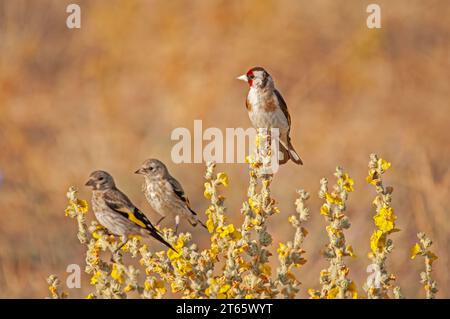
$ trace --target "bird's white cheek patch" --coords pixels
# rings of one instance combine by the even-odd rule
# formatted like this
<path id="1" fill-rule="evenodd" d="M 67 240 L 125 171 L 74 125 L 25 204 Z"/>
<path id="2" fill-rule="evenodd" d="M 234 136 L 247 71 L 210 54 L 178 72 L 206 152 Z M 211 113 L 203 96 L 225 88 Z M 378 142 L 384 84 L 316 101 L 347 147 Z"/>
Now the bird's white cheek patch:
<path id="1" fill-rule="evenodd" d="M 252 88 L 251 88 L 248 95 L 248 100 L 250 104 L 251 104 L 253 108 L 258 108 L 260 103 L 259 102 L 259 97 L 256 91 L 256 89 Z"/>

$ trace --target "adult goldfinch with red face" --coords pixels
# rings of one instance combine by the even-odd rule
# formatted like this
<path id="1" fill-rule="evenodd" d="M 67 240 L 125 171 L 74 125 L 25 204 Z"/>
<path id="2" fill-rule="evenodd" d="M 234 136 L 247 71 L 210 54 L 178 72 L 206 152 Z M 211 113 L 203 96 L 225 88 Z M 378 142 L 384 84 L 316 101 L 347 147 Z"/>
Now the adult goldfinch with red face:
<path id="1" fill-rule="evenodd" d="M 267 71 L 261 67 L 254 67 L 245 74 L 236 78 L 248 83 L 250 88 L 246 100 L 246 106 L 252 126 L 257 129 L 261 128 L 269 130 L 273 128 L 279 130 L 279 149 L 283 154 L 283 158 L 279 160 L 279 164 L 285 164 L 290 158 L 294 163 L 302 165 L 302 161 L 291 143 L 289 134 L 290 132 L 291 121 L 286 102 L 275 87 L 273 79 Z"/>

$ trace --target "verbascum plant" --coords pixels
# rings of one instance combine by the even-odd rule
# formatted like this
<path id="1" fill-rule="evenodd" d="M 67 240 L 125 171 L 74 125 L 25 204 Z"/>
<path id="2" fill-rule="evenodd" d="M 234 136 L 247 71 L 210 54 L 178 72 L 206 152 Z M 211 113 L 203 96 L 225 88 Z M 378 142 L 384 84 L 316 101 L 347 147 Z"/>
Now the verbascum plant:
<path id="1" fill-rule="evenodd" d="M 309 208 L 306 207 L 306 202 L 309 198 L 309 194 L 303 190 L 298 190 L 297 192 L 299 196 L 295 203 L 297 215 L 291 215 L 288 220 L 295 229 L 295 233 L 294 240 L 286 243 L 279 243 L 279 247 L 277 250 L 280 265 L 277 269 L 277 280 L 276 282 L 281 295 L 285 298 L 294 298 L 299 291 L 300 282 L 292 271 L 294 268 L 298 268 L 306 263 L 306 259 L 302 257 L 305 252 L 302 248 L 303 242 L 308 233 L 306 229 L 301 225 L 309 219 Z"/>
<path id="2" fill-rule="evenodd" d="M 68 204 L 65 215 L 77 221 L 78 241 L 86 247 L 85 270 L 93 290 L 85 298 L 126 298 L 130 297 L 151 298 L 177 297 L 192 298 L 296 298 L 301 287 L 295 271 L 306 263 L 305 252 L 302 247 L 308 232 L 303 225 L 308 220 L 309 210 L 306 204 L 310 196 L 305 190 L 299 190 L 295 204 L 296 212 L 286 220 L 293 226 L 293 239 L 272 246 L 273 239 L 267 228 L 272 216 L 280 212 L 271 194 L 271 185 L 273 177 L 270 135 L 263 131 L 258 131 L 255 153 L 248 156 L 249 172 L 249 182 L 247 197 L 241 207 L 242 225 L 230 223 L 224 197 L 220 191 L 231 184 L 225 172 L 216 173 L 216 163 L 207 163 L 204 186 L 204 197 L 210 202 L 205 212 L 206 224 L 211 240 L 201 250 L 189 232 L 177 234 L 170 228 L 160 228 L 163 237 L 176 249 L 156 251 L 145 244 L 140 236 L 131 236 L 126 244 L 117 251 L 122 242 L 95 221 L 87 223 L 88 203 L 78 197 L 76 188 L 71 187 L 67 194 Z M 320 211 L 328 222 L 327 231 L 329 242 L 323 253 L 331 265 L 322 271 L 320 279 L 321 290 L 308 290 L 312 298 L 357 298 L 356 285 L 349 277 L 349 269 L 344 262 L 345 257 L 354 256 L 352 247 L 346 243 L 344 231 L 349 229 L 350 223 L 345 213 L 348 194 L 352 192 L 354 181 L 339 166 L 335 173 L 337 181 L 332 190 L 328 191 L 328 180 L 321 179 L 319 197 L 325 201 Z M 397 230 L 391 202 L 392 187 L 384 187 L 380 176 L 391 166 L 388 162 L 372 154 L 369 169 L 368 182 L 376 186 L 377 195 L 374 201 L 376 212 L 374 219 L 377 228 L 372 236 L 370 258 L 380 270 L 380 278 L 365 288 L 368 298 L 387 298 L 393 276 L 387 272 L 385 264 L 387 256 L 394 247 L 388 235 Z M 425 257 L 426 269 L 421 276 L 428 298 L 433 298 L 437 292 L 436 283 L 431 277 L 432 264 L 436 257 L 430 250 L 431 242 L 425 235 L 419 235 L 420 242 L 413 247 L 413 257 L 420 255 Z M 61 282 L 54 274 L 47 279 L 51 298 L 66 298 L 67 294 L 60 291 Z M 279 263 L 274 272 L 270 265 L 270 257 L 275 249 Z M 399 287 L 393 287 L 392 294 L 397 298 L 401 296 Z"/>
<path id="3" fill-rule="evenodd" d="M 389 298 L 389 291 L 393 289 L 394 298 L 401 298 L 400 287 L 393 287 L 391 282 L 395 281 L 395 276 L 387 270 L 386 263 L 387 258 L 394 248 L 393 241 L 388 237 L 391 234 L 400 230 L 395 227 L 395 222 L 397 218 L 391 205 L 393 189 L 393 186 L 386 186 L 383 184 L 382 175 L 391 167 L 391 163 L 379 157 L 375 154 L 370 154 L 369 171 L 366 180 L 369 184 L 375 186 L 376 196 L 373 202 L 376 212 L 375 216 L 373 217 L 376 228 L 370 239 L 370 244 L 371 250 L 368 256 L 374 266 L 375 278 L 368 278 L 366 285 L 364 287 L 367 293 L 368 298 L 372 299 L 385 298 Z"/>
<path id="4" fill-rule="evenodd" d="M 127 293 L 133 290 L 140 290 L 137 280 L 139 271 L 132 266 L 124 266 L 122 259 L 122 253 L 114 254 L 121 242 L 111 235 L 94 220 L 87 226 L 85 216 L 88 210 L 88 205 L 86 201 L 77 198 L 77 188 L 71 187 L 67 195 L 69 204 L 65 211 L 66 215 L 72 218 L 76 218 L 78 223 L 78 238 L 81 243 L 87 245 L 85 272 L 91 276 L 90 282 L 95 288 L 95 292 L 88 295 L 87 298 L 92 299 L 100 297 L 107 298 L 121 298 L 125 297 Z M 132 256 L 136 256 L 136 245 L 138 247 L 139 237 L 131 239 L 128 243 L 121 248 L 122 252 L 132 251 Z M 101 252 L 109 251 L 113 257 L 110 262 L 103 261 L 100 256 Z"/>
<path id="5" fill-rule="evenodd" d="M 63 299 L 67 298 L 67 294 L 64 292 L 60 292 L 59 289 L 61 284 L 59 278 L 55 275 L 51 275 L 47 278 L 48 288 L 50 292 L 50 298 L 55 299 Z"/>
<path id="6" fill-rule="evenodd" d="M 424 286 L 426 294 L 426 299 L 434 299 L 438 291 L 436 281 L 432 279 L 432 272 L 433 262 L 438 258 L 430 249 L 432 245 L 432 241 L 423 233 L 421 232 L 416 235 L 419 239 L 419 243 L 416 243 L 411 249 L 411 259 L 415 259 L 419 255 L 424 257 L 425 265 L 425 271 L 420 273 L 421 282 Z"/>
<path id="7" fill-rule="evenodd" d="M 249 268 L 243 275 L 242 287 L 245 291 L 245 298 L 274 298 L 278 293 L 275 282 L 271 278 L 272 270 L 269 264 L 269 258 L 271 254 L 267 248 L 272 242 L 272 237 L 267 231 L 267 224 L 269 217 L 280 211 L 275 205 L 275 200 L 271 198 L 270 186 L 273 178 L 272 167 L 272 154 L 270 136 L 266 130 L 259 130 L 256 139 L 256 153 L 248 157 L 250 176 L 250 186 L 248 190 L 248 200 L 244 205 L 242 211 L 244 218 L 243 233 L 243 242 Z"/>
<path id="8" fill-rule="evenodd" d="M 211 202 L 205 212 L 207 218 L 206 224 L 210 237 L 210 244 L 208 248 L 200 250 L 189 232 L 177 234 L 170 228 L 160 229 L 164 237 L 172 244 L 176 251 L 171 250 L 152 252 L 139 236 L 130 237 L 128 242 L 115 254 L 121 242 L 95 221 L 87 225 L 86 216 L 89 207 L 86 201 L 78 199 L 76 189 L 72 186 L 67 194 L 68 206 L 65 211 L 66 215 L 77 220 L 79 241 L 86 246 L 86 266 L 85 271 L 90 277 L 90 283 L 95 289 L 85 298 L 125 298 L 134 293 L 143 298 L 163 298 L 169 291 L 174 295 L 180 294 L 182 298 L 274 298 L 279 294 L 278 285 L 284 297 L 294 297 L 298 289 L 298 283 L 290 268 L 301 266 L 306 260 L 301 256 L 304 252 L 300 246 L 307 231 L 299 224 L 307 220 L 308 211 L 304 204 L 308 195 L 302 190 L 296 204 L 298 216 L 291 216 L 289 220 L 296 230 L 294 240 L 279 246 L 287 248 L 279 250 L 281 265 L 277 272 L 277 277 L 273 280 L 269 259 L 271 255 L 268 248 L 273 239 L 267 230 L 267 222 L 270 216 L 279 212 L 270 193 L 270 186 L 273 176 L 270 172 L 271 158 L 270 143 L 259 142 L 270 138 L 267 134 L 259 133 L 257 139 L 258 147 L 250 163 L 250 184 L 248 190 L 248 198 L 241 209 L 244 219 L 242 228 L 228 222 L 224 197 L 220 193 L 220 187 L 227 187 L 229 183 L 227 175 L 223 172 L 215 173 L 215 163 L 207 163 L 203 196 Z M 122 258 L 126 255 L 132 258 L 138 258 L 145 274 L 144 278 L 140 278 L 140 271 L 132 265 L 125 265 Z M 58 291 L 59 280 L 53 275 L 48 283 L 52 298 L 58 298 L 62 296 Z M 110 260 L 102 258 L 104 254 L 113 256 Z"/>
<path id="9" fill-rule="evenodd" d="M 320 298 L 333 299 L 338 298 L 342 299 L 347 298 L 357 298 L 357 290 L 354 281 L 348 278 L 349 269 L 344 261 L 344 257 L 350 256 L 354 258 L 354 254 L 352 246 L 347 244 L 345 238 L 344 231 L 350 227 L 350 223 L 348 218 L 345 213 L 348 194 L 354 190 L 353 186 L 354 182 L 352 178 L 339 167 L 337 167 L 335 174 L 337 181 L 333 188 L 333 191 L 329 192 L 327 179 L 323 178 L 320 182 L 320 186 L 319 197 L 325 200 L 320 210 L 320 214 L 330 223 L 326 228 L 329 240 L 329 244 L 326 247 L 323 253 L 325 258 L 329 261 L 330 266 L 320 272 L 320 282 L 322 286 L 321 292 L 310 288 L 309 293 L 312 298 Z"/>

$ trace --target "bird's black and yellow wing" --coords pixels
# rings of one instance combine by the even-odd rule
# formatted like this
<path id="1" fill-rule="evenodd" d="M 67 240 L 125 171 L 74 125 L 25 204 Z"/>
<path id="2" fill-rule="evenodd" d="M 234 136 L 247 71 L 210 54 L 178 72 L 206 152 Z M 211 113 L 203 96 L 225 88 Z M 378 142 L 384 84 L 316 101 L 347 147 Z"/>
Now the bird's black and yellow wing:
<path id="1" fill-rule="evenodd" d="M 145 215 L 136 207 L 132 204 L 130 200 L 124 195 L 117 192 L 107 192 L 104 197 L 105 203 L 108 207 L 118 213 L 132 222 L 138 226 L 142 228 L 150 230 L 155 228 Z"/>
<path id="2" fill-rule="evenodd" d="M 122 216 L 128 219 L 129 221 L 143 229 L 147 230 L 150 235 L 168 247 L 175 251 L 176 251 L 161 235 L 161 234 L 153 225 L 143 212 L 138 209 L 129 199 L 129 198 L 118 190 L 113 190 L 105 193 L 104 198 L 105 203 L 108 207 Z"/>

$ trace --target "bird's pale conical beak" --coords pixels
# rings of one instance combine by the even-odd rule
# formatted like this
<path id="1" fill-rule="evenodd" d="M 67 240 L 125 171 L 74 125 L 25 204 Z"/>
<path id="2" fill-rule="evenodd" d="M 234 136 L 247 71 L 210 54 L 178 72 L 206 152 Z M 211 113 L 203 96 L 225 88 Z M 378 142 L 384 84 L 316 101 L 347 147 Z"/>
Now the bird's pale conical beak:
<path id="1" fill-rule="evenodd" d="M 141 168 L 137 170 L 133 173 L 138 174 L 143 174 L 143 172 Z"/>
<path id="2" fill-rule="evenodd" d="M 93 182 L 92 179 L 89 179 L 85 184 L 85 186 L 93 186 Z"/>
<path id="3" fill-rule="evenodd" d="M 237 79 L 243 81 L 248 82 L 248 79 L 247 75 L 243 74 L 245 75 L 242 75 L 236 78 Z"/>

